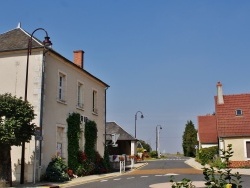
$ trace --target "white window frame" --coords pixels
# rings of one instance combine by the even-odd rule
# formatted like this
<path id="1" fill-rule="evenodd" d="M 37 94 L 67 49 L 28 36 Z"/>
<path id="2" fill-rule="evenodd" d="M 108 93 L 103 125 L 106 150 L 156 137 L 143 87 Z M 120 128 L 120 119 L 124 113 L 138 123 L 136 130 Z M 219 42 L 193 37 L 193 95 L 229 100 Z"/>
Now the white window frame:
<path id="1" fill-rule="evenodd" d="M 97 101 L 98 96 L 97 98 L 98 93 L 96 89 L 93 89 L 92 92 L 92 113 L 94 114 L 98 114 Z"/>
<path id="2" fill-rule="evenodd" d="M 59 102 L 66 103 L 66 96 L 67 80 L 67 75 L 61 71 L 59 71 L 58 74 L 58 84 L 57 99 Z"/>
<path id="3" fill-rule="evenodd" d="M 247 146 L 246 146 L 248 141 L 249 143 L 250 141 L 250 139 L 245 139 L 244 142 L 244 154 L 246 159 L 249 160 L 250 160 L 250 157 L 248 157 L 247 156 Z M 250 154 L 248 155 L 250 156 Z M 249 152 L 250 152 L 250 151 L 249 150 Z"/>
<path id="4" fill-rule="evenodd" d="M 243 116 L 243 111 L 240 109 L 236 109 L 235 111 L 235 115 L 238 116 Z"/>
<path id="5" fill-rule="evenodd" d="M 77 108 L 84 109 L 84 86 L 83 82 L 77 81 Z"/>

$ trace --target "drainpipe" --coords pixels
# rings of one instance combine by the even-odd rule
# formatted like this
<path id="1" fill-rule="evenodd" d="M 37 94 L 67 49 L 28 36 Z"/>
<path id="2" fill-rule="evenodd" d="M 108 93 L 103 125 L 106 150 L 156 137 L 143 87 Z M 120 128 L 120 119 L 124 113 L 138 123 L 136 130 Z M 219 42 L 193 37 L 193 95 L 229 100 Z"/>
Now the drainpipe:
<path id="1" fill-rule="evenodd" d="M 107 140 L 106 137 L 107 136 L 106 129 L 106 124 L 107 124 L 106 120 L 106 116 L 107 112 L 106 114 L 107 108 L 106 102 L 107 100 L 106 94 L 108 87 L 109 89 L 109 86 L 105 88 L 105 151 L 107 146 L 106 141 Z"/>

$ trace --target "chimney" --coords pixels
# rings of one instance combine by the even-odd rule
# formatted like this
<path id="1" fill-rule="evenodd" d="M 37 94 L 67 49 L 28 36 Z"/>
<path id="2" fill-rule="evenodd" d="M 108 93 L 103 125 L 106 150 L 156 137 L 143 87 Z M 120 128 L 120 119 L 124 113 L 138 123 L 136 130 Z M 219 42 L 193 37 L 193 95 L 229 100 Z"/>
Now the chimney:
<path id="1" fill-rule="evenodd" d="M 223 93 L 222 89 L 222 85 L 219 81 L 217 84 L 217 104 L 224 104 Z"/>
<path id="2" fill-rule="evenodd" d="M 75 64 L 81 68 L 84 69 L 84 51 L 82 50 L 76 50 L 78 51 L 74 51 L 74 64 Z"/>

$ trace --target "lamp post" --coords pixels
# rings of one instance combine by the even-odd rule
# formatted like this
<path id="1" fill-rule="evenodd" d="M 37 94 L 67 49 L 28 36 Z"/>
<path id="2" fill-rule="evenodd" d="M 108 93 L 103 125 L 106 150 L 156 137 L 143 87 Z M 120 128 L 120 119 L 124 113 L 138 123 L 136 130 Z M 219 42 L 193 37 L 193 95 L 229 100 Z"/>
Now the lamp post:
<path id="1" fill-rule="evenodd" d="M 158 156 L 159 159 L 160 157 L 160 148 L 159 139 L 159 135 L 160 129 L 159 131 L 158 126 L 161 130 L 162 129 L 161 125 L 157 125 L 156 128 L 156 149 Z"/>
<path id="2" fill-rule="evenodd" d="M 46 34 L 45 39 L 43 42 L 44 47 L 48 47 L 52 45 L 51 40 L 50 42 L 50 37 L 48 37 L 48 34 L 46 30 L 42 28 L 36 28 L 32 33 L 28 41 L 27 54 L 26 72 L 25 87 L 25 93 L 24 100 L 27 101 L 28 84 L 28 80 L 29 62 L 29 56 L 31 55 L 32 45 L 33 36 L 35 32 L 39 30 L 43 30 Z M 25 141 L 22 141 L 21 162 L 21 169 L 20 180 L 20 184 L 23 184 L 24 182 L 24 177 L 25 159 Z"/>
<path id="3" fill-rule="evenodd" d="M 136 137 L 136 128 L 137 114 L 140 113 L 141 114 L 141 118 L 144 118 L 143 113 L 141 111 L 137 111 L 135 115 L 135 139 Z"/>

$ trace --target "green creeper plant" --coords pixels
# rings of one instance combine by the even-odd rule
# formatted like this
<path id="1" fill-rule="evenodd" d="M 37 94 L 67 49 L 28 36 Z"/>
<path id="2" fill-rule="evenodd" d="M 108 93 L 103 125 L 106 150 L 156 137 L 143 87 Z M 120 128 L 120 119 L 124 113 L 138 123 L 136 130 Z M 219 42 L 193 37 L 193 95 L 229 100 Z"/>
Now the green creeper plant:
<path id="1" fill-rule="evenodd" d="M 80 127 L 80 114 L 78 113 L 71 113 L 67 119 L 68 127 L 67 138 L 68 136 L 68 164 L 69 168 L 75 172 L 77 169 L 79 165 L 78 158 L 79 148 L 79 143 L 80 135 L 82 131 Z"/>
<path id="2" fill-rule="evenodd" d="M 93 162 L 95 162 L 96 154 L 95 147 L 97 139 L 97 126 L 95 122 L 93 121 L 87 121 L 85 124 L 85 129 L 84 133 L 85 139 L 85 146 L 84 151 L 89 159 Z"/>

